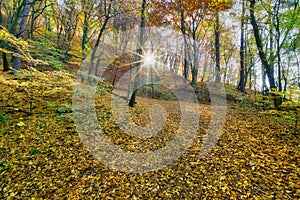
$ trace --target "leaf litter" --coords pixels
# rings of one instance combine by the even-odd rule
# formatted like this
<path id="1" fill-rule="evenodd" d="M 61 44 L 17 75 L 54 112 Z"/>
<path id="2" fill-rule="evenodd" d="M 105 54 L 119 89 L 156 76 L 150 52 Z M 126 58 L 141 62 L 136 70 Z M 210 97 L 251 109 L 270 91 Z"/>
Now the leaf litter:
<path id="1" fill-rule="evenodd" d="M 87 150 L 76 131 L 72 114 L 72 90 L 74 79 L 69 73 L 57 72 L 49 72 L 27 71 L 23 70 L 16 76 L 11 75 L 0 72 L 0 109 L 2 114 L 9 117 L 7 121 L 0 121 L 0 197 L 7 199 L 42 198 L 49 198 L 53 199 L 64 198 L 76 199 L 81 198 L 118 199 L 291 199 L 300 198 L 300 174 L 299 133 L 295 134 L 292 120 L 284 118 L 279 119 L 266 112 L 258 112 L 252 108 L 239 108 L 228 106 L 226 120 L 222 135 L 208 156 L 200 158 L 201 143 L 208 127 L 210 119 L 210 105 L 200 104 L 201 118 L 199 124 L 199 129 L 193 143 L 179 159 L 162 169 L 141 174 L 119 172 L 110 168 L 96 159 Z M 179 127 L 180 115 L 178 102 L 144 98 L 138 97 L 136 107 L 130 109 L 134 123 L 147 126 L 150 122 L 148 111 L 152 104 L 161 104 L 167 110 L 167 122 L 161 131 L 153 137 L 141 140 L 124 133 L 113 120 L 110 101 L 111 96 L 107 92 L 98 95 L 96 99 L 96 110 L 100 126 L 105 130 L 106 137 L 113 143 L 124 150 L 136 152 L 151 152 L 168 145 Z"/>

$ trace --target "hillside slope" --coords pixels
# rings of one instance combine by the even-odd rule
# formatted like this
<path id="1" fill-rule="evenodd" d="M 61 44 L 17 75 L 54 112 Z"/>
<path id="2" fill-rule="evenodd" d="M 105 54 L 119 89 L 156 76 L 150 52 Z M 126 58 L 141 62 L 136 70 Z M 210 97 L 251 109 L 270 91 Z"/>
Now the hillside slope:
<path id="1" fill-rule="evenodd" d="M 21 71 L 16 77 L 0 71 L 0 198 L 14 198 L 18 199 L 33 198 L 87 198 L 91 197 L 103 199 L 214 199 L 295 199 L 300 198 L 300 173 L 299 132 L 294 130 L 295 120 L 292 116 L 266 111 L 258 111 L 251 107 L 240 102 L 229 102 L 227 109 L 227 114 L 223 132 L 210 154 L 203 158 L 198 157 L 203 139 L 209 126 L 211 109 L 209 104 L 200 104 L 201 118 L 199 124 L 199 129 L 193 143 L 181 157 L 170 165 L 159 170 L 140 174 L 119 172 L 110 168 L 96 159 L 87 150 L 76 131 L 72 113 L 72 89 L 74 80 L 69 74 L 60 72 L 37 72 Z M 96 96 L 96 109 L 99 123 L 105 130 L 106 137 L 112 142 L 125 150 L 135 152 L 145 152 L 154 151 L 169 144 L 174 137 L 180 117 L 178 102 L 138 97 L 136 107 L 130 110 L 132 117 L 137 124 L 146 125 L 150 122 L 148 110 L 151 105 L 159 104 L 165 108 L 169 113 L 166 125 L 160 133 L 154 137 L 143 140 L 137 139 L 122 133 L 119 127 L 114 123 L 110 105 L 111 94 L 105 91 Z"/>

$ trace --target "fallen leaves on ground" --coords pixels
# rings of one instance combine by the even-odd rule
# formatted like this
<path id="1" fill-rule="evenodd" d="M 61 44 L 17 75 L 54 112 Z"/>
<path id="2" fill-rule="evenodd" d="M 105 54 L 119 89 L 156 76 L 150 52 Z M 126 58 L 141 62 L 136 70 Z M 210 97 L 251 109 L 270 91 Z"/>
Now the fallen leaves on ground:
<path id="1" fill-rule="evenodd" d="M 251 108 L 239 108 L 229 105 L 223 133 L 216 145 L 208 156 L 199 159 L 202 141 L 210 120 L 210 106 L 200 104 L 200 111 L 201 115 L 199 131 L 190 148 L 176 161 L 160 170 L 139 174 L 120 172 L 112 169 L 98 161 L 87 150 L 76 131 L 72 115 L 71 100 L 73 79 L 67 73 L 49 72 L 32 72 L 24 71 L 17 77 L 0 72 L 0 109 L 2 113 L 10 118 L 7 122 L 0 122 L 0 197 L 8 199 L 43 198 L 86 198 L 90 197 L 104 199 L 201 199 L 293 199 L 300 198 L 300 173 L 299 132 L 295 135 L 293 121 L 288 119 L 275 117 L 265 112 L 257 112 Z M 149 124 L 148 110 L 151 105 L 158 103 L 168 111 L 167 123 L 160 135 L 141 141 L 123 133 L 113 121 L 110 110 L 110 95 L 98 95 L 96 102 L 98 118 L 101 126 L 105 127 L 107 136 L 111 142 L 126 150 L 141 152 L 154 151 L 168 144 L 178 126 L 179 117 L 177 111 L 179 102 L 173 101 L 151 100 L 139 97 L 137 106 L 130 111 L 135 122 L 145 125 Z"/>

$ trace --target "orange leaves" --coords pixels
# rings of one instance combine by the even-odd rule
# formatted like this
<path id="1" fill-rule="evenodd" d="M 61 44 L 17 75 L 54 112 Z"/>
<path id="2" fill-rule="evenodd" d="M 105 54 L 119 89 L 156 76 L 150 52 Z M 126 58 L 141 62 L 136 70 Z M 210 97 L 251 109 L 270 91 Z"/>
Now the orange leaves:
<path id="1" fill-rule="evenodd" d="M 209 0 L 201 1 L 187 0 L 183 0 L 182 4 L 184 16 L 184 20 L 188 29 L 197 26 L 193 23 L 197 22 L 198 23 L 206 19 L 206 16 L 212 15 L 216 12 L 218 12 L 229 9 L 233 3 L 231 0 Z M 181 21 L 180 0 L 171 1 L 151 0 L 150 7 L 148 11 L 149 19 L 150 24 L 156 26 L 166 26 L 171 25 L 177 29 L 182 26 Z"/>

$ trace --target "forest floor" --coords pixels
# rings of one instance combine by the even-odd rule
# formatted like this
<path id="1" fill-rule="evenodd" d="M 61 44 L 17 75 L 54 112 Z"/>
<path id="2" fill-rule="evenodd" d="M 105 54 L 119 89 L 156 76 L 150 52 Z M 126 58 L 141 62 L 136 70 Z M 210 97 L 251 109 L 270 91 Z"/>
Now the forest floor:
<path id="1" fill-rule="evenodd" d="M 226 119 L 222 134 L 213 149 L 207 156 L 200 158 L 201 142 L 210 121 L 210 104 L 199 104 L 201 112 L 200 127 L 192 144 L 181 157 L 169 165 L 161 169 L 144 173 L 126 173 L 110 168 L 96 159 L 87 149 L 76 130 L 72 113 L 72 94 L 74 79 L 70 74 L 61 72 L 42 72 L 22 70 L 18 75 L 12 75 L 0 71 L 0 199 L 7 199 L 47 198 L 54 199 L 68 198 L 129 199 L 295 199 L 300 198 L 300 151 L 299 129 L 295 128 L 295 116 L 284 112 L 257 110 L 249 105 L 243 103 L 228 101 Z M 110 96 L 100 93 L 96 99 L 97 112 L 101 119 L 101 124 L 111 141 L 125 150 L 141 152 L 153 151 L 167 145 L 172 138 L 172 134 L 178 125 L 178 118 L 176 114 L 169 115 L 169 123 L 164 129 L 164 139 L 157 140 L 153 138 L 148 139 L 142 145 L 128 137 L 121 137 L 118 127 L 113 123 L 110 108 Z M 147 111 L 152 104 L 158 103 L 171 112 L 178 108 L 178 101 L 151 99 L 139 97 L 135 108 L 131 108 L 132 116 L 137 123 L 145 124 L 149 122 Z"/>

